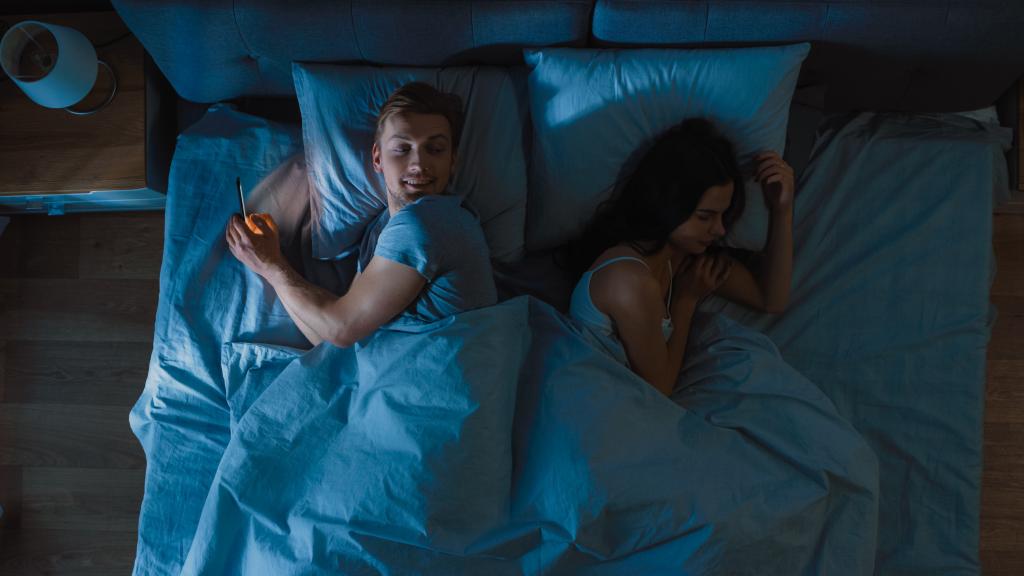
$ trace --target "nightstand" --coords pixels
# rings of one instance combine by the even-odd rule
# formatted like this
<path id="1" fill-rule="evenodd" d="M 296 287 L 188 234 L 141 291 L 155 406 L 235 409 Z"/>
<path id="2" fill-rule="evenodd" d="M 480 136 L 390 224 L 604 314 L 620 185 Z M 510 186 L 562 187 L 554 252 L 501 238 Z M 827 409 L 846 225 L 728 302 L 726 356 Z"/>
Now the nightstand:
<path id="1" fill-rule="evenodd" d="M 90 116 L 74 116 L 60 109 L 48 109 L 34 103 L 12 82 L 5 78 L 0 83 L 0 213 L 46 212 L 51 214 L 84 211 L 163 209 L 165 195 L 148 187 L 146 180 L 146 86 L 144 70 L 145 52 L 136 38 L 132 36 L 115 11 L 35 15 L 0 16 L 7 27 L 24 20 L 38 20 L 75 28 L 87 36 L 97 48 L 97 55 L 116 69 L 119 90 L 109 106 Z M 106 74 L 98 75 L 97 86 L 86 102 L 96 97 L 107 83 Z"/>

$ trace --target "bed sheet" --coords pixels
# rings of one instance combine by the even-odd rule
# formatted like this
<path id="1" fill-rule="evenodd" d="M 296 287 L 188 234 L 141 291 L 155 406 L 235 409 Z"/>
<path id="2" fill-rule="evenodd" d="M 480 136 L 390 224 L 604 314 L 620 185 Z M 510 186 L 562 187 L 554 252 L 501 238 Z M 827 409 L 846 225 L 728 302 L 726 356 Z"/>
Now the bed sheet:
<path id="1" fill-rule="evenodd" d="M 833 118 L 821 130 L 812 159 L 800 181 L 795 218 L 795 264 L 792 301 L 786 314 L 774 319 L 715 301 L 707 307 L 765 331 L 779 345 L 783 357 L 818 386 L 877 452 L 881 467 L 881 505 L 876 563 L 880 574 L 976 574 L 985 345 L 992 317 L 987 298 L 991 266 L 991 183 L 1005 181 L 1002 152 L 1010 134 L 962 117 L 866 115 Z M 176 155 L 168 204 L 165 252 L 153 355 L 147 387 L 132 413 L 131 424 L 147 451 L 148 464 L 136 574 L 176 574 L 190 552 L 198 572 L 223 560 L 223 542 L 215 534 L 238 508 L 215 489 L 252 456 L 243 446 L 222 464 L 222 457 L 253 405 L 282 406 L 250 382 L 274 383 L 285 367 L 332 351 L 303 352 L 306 343 L 271 292 L 230 257 L 221 239 L 227 216 L 234 211 L 233 177 L 238 173 L 248 185 L 262 182 L 250 196 L 285 222 L 286 245 L 308 275 L 344 285 L 347 271 L 302 261 L 305 249 L 296 189 L 298 133 L 223 108 L 211 133 L 189 152 Z M 541 567 L 616 571 L 658 561 L 660 550 L 679 555 L 686 538 L 671 538 L 648 554 L 622 554 L 621 522 L 596 523 L 599 546 L 580 546 L 574 540 L 586 524 L 532 523 L 533 547 L 521 543 L 504 550 L 519 572 Z M 578 376 L 551 378 L 562 369 L 540 356 L 525 354 L 548 383 L 518 404 L 540 410 L 543 401 L 579 405 L 581 397 L 557 398 L 565 389 L 550 384 Z M 517 308 L 548 342 L 531 344 L 535 350 L 567 349 L 555 315 L 536 303 Z M 549 439 L 587 422 L 597 431 L 620 416 L 599 405 L 595 413 L 608 417 L 601 422 L 578 418 L 554 422 L 552 434 L 518 436 L 519 447 L 534 441 L 532 451 L 559 450 Z M 847 450 L 848 471 L 863 495 L 870 495 L 871 457 Z M 839 543 L 851 550 L 850 535 L 874 534 L 870 506 L 861 501 L 858 525 L 847 524 Z M 788 439 L 754 460 L 762 470 L 792 446 Z M 426 548 L 402 549 L 411 562 L 436 562 Z M 386 559 L 395 552 L 393 537 L 366 548 Z M 709 399 L 735 417 L 721 390 L 710 385 Z M 713 409 L 700 410 L 699 393 L 687 407 L 708 422 Z M 588 387 L 627 380 L 623 379 L 580 378 Z M 847 556 L 859 567 L 872 543 Z M 507 296 L 527 288 L 507 275 Z M 678 557 L 703 562 L 714 556 L 684 553 Z M 751 342 L 736 347 L 734 338 L 726 347 L 751 353 Z M 731 526 L 719 517 L 708 525 Z M 330 382 L 314 375 L 302 381 Z M 721 357 L 710 363 L 721 372 Z M 695 395 L 700 386 L 680 391 Z M 757 409 L 745 413 L 756 422 Z"/>
<path id="2" fill-rule="evenodd" d="M 270 122 L 238 112 L 228 105 L 213 105 L 204 118 L 179 137 L 170 175 L 154 345 L 145 388 L 130 414 L 130 424 L 147 454 L 145 493 L 140 514 L 135 574 L 176 574 L 191 543 L 205 496 L 230 435 L 230 417 L 221 354 L 222 342 L 254 340 L 287 348 L 309 346 L 280 303 L 259 279 L 247 274 L 227 251 L 223 237 L 228 217 L 239 210 L 234 178 L 240 177 L 247 191 L 249 210 L 273 212 L 280 223 L 284 249 L 298 267 L 328 286 L 341 282 L 347 272 L 341 265 L 304 260 L 300 254 L 310 254 L 308 231 L 302 226 L 308 207 L 300 156 L 301 138 L 299 128 Z"/>
<path id="3" fill-rule="evenodd" d="M 526 296 L 429 325 L 380 331 L 353 349 L 320 346 L 307 353 L 230 342 L 228 400 L 235 426 L 204 507 L 182 574 L 479 574 L 872 574 L 874 560 L 877 470 L 873 453 L 818 389 L 782 361 L 770 339 L 723 316 L 704 315 L 695 321 L 697 334 L 684 370 L 677 405 L 592 345 L 553 307 Z"/>
<path id="4" fill-rule="evenodd" d="M 821 127 L 810 162 L 798 184 L 794 218 L 794 268 L 790 306 L 782 316 L 770 317 L 717 301 L 711 307 L 770 335 L 785 359 L 826 392 L 841 412 L 868 440 L 880 460 L 881 492 L 877 573 L 899 575 L 978 574 L 979 517 L 986 348 L 993 318 L 988 296 L 993 266 L 991 239 L 993 198 L 1006 192 L 1006 165 L 1003 154 L 1013 137 L 1008 129 L 956 115 L 863 114 L 829 118 Z"/>
<path id="5" fill-rule="evenodd" d="M 222 238 L 227 218 L 235 209 L 234 176 L 241 176 L 256 210 L 270 211 L 282 222 L 285 249 L 307 275 L 344 284 L 348 270 L 315 268 L 303 216 L 297 132 L 219 106 L 181 138 L 172 168 L 154 349 L 146 389 L 131 413 L 131 424 L 148 457 L 135 574 L 349 572 L 353 573 L 453 572 L 622 574 L 665 568 L 695 573 L 872 573 L 875 544 L 877 463 L 872 452 L 817 388 L 783 362 L 769 339 L 721 316 L 703 318 L 678 399 L 685 408 L 662 397 L 622 366 L 595 349 L 551 306 L 525 296 L 411 333 L 383 331 L 359 351 L 309 346 L 267 286 L 230 257 Z M 442 377 L 430 410 L 422 411 L 424 383 L 439 372 Z"/>

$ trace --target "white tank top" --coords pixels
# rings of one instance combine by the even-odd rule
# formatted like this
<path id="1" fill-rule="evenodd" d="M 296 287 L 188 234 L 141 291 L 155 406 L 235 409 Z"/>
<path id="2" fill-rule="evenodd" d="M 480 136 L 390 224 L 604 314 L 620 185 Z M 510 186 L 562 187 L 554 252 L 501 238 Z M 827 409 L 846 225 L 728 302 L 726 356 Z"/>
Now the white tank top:
<path id="1" fill-rule="evenodd" d="M 607 260 L 592 270 L 585 272 L 575 287 L 571 297 L 570 306 L 570 316 L 601 335 L 608 336 L 615 336 L 616 332 L 611 318 L 599 310 L 594 304 L 590 294 L 590 282 L 593 274 L 612 263 L 624 260 L 634 260 L 639 262 L 650 270 L 646 262 L 640 258 L 629 256 L 623 256 Z M 669 261 L 670 284 L 668 300 L 666 304 L 666 316 L 662 318 L 661 327 L 663 336 L 666 342 L 671 336 L 674 328 L 672 322 L 669 303 L 672 301 L 673 277 L 671 265 Z"/>

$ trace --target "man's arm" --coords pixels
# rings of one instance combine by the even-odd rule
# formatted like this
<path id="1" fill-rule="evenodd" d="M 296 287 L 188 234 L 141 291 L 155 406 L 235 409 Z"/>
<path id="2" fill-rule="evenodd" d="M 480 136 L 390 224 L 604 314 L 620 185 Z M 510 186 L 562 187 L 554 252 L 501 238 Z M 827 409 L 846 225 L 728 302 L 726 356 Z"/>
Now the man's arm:
<path id="1" fill-rule="evenodd" d="M 274 288 L 289 314 L 300 327 L 307 326 L 312 334 L 306 335 L 314 345 L 326 340 L 339 347 L 350 347 L 402 312 L 415 300 L 426 284 L 426 280 L 413 268 L 387 259 L 374 257 L 366 268 L 353 282 L 348 292 L 340 298 L 306 281 L 285 263 L 272 270 L 265 278 Z"/>
<path id="2" fill-rule="evenodd" d="M 268 215 L 250 215 L 250 222 L 245 225 L 240 217 L 233 216 L 227 227 L 226 238 L 230 251 L 246 266 L 267 280 L 274 288 L 287 311 L 304 335 L 315 345 L 326 340 L 338 346 L 350 346 L 365 337 L 400 313 L 414 301 L 426 284 L 426 280 L 413 268 L 390 260 L 374 257 L 363 272 L 356 277 L 347 293 L 340 298 L 306 280 L 293 270 L 281 254 L 276 226 Z"/>

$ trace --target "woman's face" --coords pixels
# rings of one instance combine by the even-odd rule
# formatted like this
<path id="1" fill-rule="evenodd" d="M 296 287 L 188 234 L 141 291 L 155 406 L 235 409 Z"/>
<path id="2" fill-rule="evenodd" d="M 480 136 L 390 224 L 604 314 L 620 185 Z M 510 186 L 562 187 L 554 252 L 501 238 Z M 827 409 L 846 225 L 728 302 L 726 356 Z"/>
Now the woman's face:
<path id="1" fill-rule="evenodd" d="M 713 186 L 705 191 L 696 208 L 689 218 L 677 227 L 670 235 L 669 242 L 675 249 L 686 254 L 700 254 L 706 251 L 711 244 L 725 235 L 726 231 L 723 224 L 723 215 L 730 205 L 734 191 L 734 185 L 731 181 L 723 185 Z"/>

